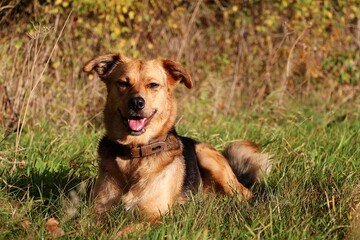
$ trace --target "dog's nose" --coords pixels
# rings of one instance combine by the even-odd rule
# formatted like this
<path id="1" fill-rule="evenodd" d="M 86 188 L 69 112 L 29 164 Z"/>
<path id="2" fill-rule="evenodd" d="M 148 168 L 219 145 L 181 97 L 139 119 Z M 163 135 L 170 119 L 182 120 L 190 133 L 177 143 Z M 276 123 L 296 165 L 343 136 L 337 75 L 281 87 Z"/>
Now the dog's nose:
<path id="1" fill-rule="evenodd" d="M 133 111 L 138 111 L 142 110 L 145 106 L 145 100 L 141 97 L 135 97 L 130 99 L 128 104 L 129 104 L 130 109 L 135 110 Z"/>

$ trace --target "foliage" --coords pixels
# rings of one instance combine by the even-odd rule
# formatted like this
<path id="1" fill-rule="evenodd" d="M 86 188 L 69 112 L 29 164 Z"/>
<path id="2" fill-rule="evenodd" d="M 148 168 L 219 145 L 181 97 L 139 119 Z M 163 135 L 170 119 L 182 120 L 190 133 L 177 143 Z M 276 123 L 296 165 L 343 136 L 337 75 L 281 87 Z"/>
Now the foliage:
<path id="1" fill-rule="evenodd" d="M 259 143 L 265 150 L 274 154 L 274 170 L 263 188 L 254 189 L 256 198 L 247 203 L 239 202 L 235 199 L 205 199 L 195 196 L 193 201 L 177 208 L 163 219 L 163 223 L 130 236 L 153 239 L 162 238 L 188 239 L 231 238 L 307 238 L 332 239 L 355 238 L 359 233 L 356 221 L 360 219 L 359 194 L 359 115 L 354 109 L 359 109 L 360 73 L 360 9 L 358 1 L 320 1 L 298 0 L 262 1 L 218 0 L 176 1 L 92 0 L 3 0 L 0 6 L 0 238 L 54 238 L 47 223 L 52 222 L 66 238 L 103 239 L 113 238 L 121 228 L 132 222 L 141 221 L 137 213 L 125 213 L 122 208 L 112 210 L 109 216 L 110 222 L 101 226 L 95 225 L 91 205 L 87 200 L 87 189 L 96 174 L 96 143 L 102 132 L 102 111 L 105 95 L 104 86 L 95 75 L 84 75 L 82 68 L 85 62 L 95 55 L 110 52 L 120 52 L 132 58 L 152 58 L 160 56 L 179 61 L 191 74 L 196 87 L 191 91 L 178 87 L 179 116 L 178 129 L 182 134 L 212 143 L 218 150 L 233 138 L 246 138 Z"/>
<path id="2" fill-rule="evenodd" d="M 211 100 L 208 105 L 215 114 L 221 111 L 233 114 L 240 107 L 245 107 L 266 100 L 276 101 L 281 104 L 290 96 L 297 98 L 312 96 L 321 90 L 323 97 L 320 102 L 334 103 L 343 101 L 345 95 L 352 96 L 349 100 L 355 100 L 359 89 L 359 72 L 360 66 L 359 45 L 360 8 L 356 1 L 332 1 L 282 0 L 274 3 L 270 1 L 163 1 L 114 1 L 72 1 L 64 0 L 30 1 L 8 0 L 3 3 L 0 15 L 0 37 L 2 65 L 0 71 L 1 96 L 4 100 L 1 108 L 5 110 L 0 116 L 5 125 L 19 117 L 30 123 L 35 120 L 24 115 L 51 118 L 50 121 L 63 121 L 75 123 L 79 119 L 88 120 L 101 111 L 103 99 L 102 85 L 92 76 L 86 76 L 80 71 L 84 63 L 96 54 L 111 52 L 122 52 L 129 56 L 146 58 L 162 56 L 176 60 L 185 65 L 195 81 L 195 90 L 188 94 L 183 88 L 178 91 L 192 102 L 199 96 Z"/>

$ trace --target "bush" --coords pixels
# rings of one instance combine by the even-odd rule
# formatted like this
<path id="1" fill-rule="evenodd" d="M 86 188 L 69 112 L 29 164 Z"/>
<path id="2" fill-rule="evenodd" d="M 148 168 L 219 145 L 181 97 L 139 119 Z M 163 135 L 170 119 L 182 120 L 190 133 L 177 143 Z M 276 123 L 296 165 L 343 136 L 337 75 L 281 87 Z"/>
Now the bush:
<path id="1" fill-rule="evenodd" d="M 360 8 L 355 1 L 333 1 L 283 0 L 275 2 L 253 0 L 249 1 L 155 1 L 114 1 L 89 0 L 85 1 L 48 0 L 44 1 L 6 1 L 1 5 L 0 22 L 1 61 L 0 84 L 3 111 L 0 116 L 8 124 L 19 117 L 30 124 L 34 119 L 46 118 L 50 121 L 64 121 L 72 123 L 87 121 L 100 112 L 103 100 L 102 85 L 92 76 L 85 76 L 81 70 L 84 63 L 94 55 L 109 52 L 121 52 L 133 58 L 151 58 L 161 56 L 173 59 L 185 65 L 193 77 L 196 88 L 190 94 L 184 89 L 179 89 L 180 93 L 186 96 L 187 102 L 205 98 L 202 106 L 215 113 L 219 111 L 236 112 L 241 107 L 267 101 L 281 103 L 290 95 L 295 99 L 318 94 L 321 89 L 321 94 L 332 103 L 340 101 L 346 95 L 356 96 L 359 86 L 359 64 Z"/>

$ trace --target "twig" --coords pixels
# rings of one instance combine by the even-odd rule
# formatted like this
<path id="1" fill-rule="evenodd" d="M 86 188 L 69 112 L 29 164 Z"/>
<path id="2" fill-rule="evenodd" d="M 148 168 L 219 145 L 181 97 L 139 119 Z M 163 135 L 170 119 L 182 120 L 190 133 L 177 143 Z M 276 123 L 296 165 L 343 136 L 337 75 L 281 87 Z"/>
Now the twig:
<path id="1" fill-rule="evenodd" d="M 354 37 L 355 42 L 357 45 L 359 49 L 360 47 L 360 20 L 358 17 L 356 28 L 356 35 Z"/>
<path id="2" fill-rule="evenodd" d="M 13 132 L 18 130 L 18 128 L 14 129 L 14 125 L 17 123 L 21 125 L 21 121 L 19 121 L 19 115 L 15 109 L 13 105 L 13 103 L 10 97 L 6 86 L 3 86 L 3 87 L 5 94 L 5 100 L 6 102 L 9 106 L 11 111 L 10 118 L 9 122 L 7 124 L 4 137 L 0 140 L 0 144 L 1 143 Z"/>
<path id="3" fill-rule="evenodd" d="M 12 5 L 8 5 L 4 6 L 0 8 L 0 12 L 6 9 L 12 9 L 16 6 Z"/>
<path id="4" fill-rule="evenodd" d="M 6 180 L 0 177 L 0 179 L 6 186 L 10 188 L 14 188 L 20 190 L 20 191 L 24 191 L 24 190 L 14 185 L 9 184 Z"/>
<path id="5" fill-rule="evenodd" d="M 228 102 L 227 111 L 229 111 L 234 96 L 236 85 L 238 84 L 239 80 L 239 66 L 241 58 L 242 53 L 242 49 L 241 45 L 242 43 L 241 41 L 245 38 L 243 38 L 245 30 L 245 28 L 244 24 L 243 24 L 239 33 L 238 48 L 237 56 L 235 65 L 234 74 L 234 80 L 232 83 L 230 94 Z"/>
<path id="6" fill-rule="evenodd" d="M 301 33 L 297 39 L 295 41 L 290 50 L 287 62 L 286 69 L 286 77 L 289 77 L 290 75 L 291 65 L 291 61 L 294 49 L 295 49 L 295 47 L 299 41 L 303 36 L 308 29 L 310 27 L 306 27 Z"/>
<path id="7" fill-rule="evenodd" d="M 10 14 L 15 7 L 15 6 L 19 4 L 20 0 L 19 0 L 12 5 L 9 4 L 9 5 L 2 6 L 0 9 L 0 13 L 5 10 L 9 9 L 9 11 L 8 11 L 1 17 L 0 18 L 0 23 L 1 25 L 4 20 L 5 22 L 5 20 Z"/>
<path id="8" fill-rule="evenodd" d="M 6 86 L 3 86 L 3 88 L 5 93 L 6 101 L 8 104 L 11 110 L 11 113 L 13 116 L 14 114 L 17 119 L 19 116 L 18 112 L 16 111 L 15 110 L 13 103 L 14 102 L 12 102 L 10 97 Z"/>
<path id="9" fill-rule="evenodd" d="M 291 62 L 293 54 L 295 47 L 305 33 L 310 27 L 306 27 L 297 38 L 293 44 L 290 50 L 289 55 L 287 60 L 286 69 L 285 73 L 282 76 L 282 82 L 280 88 L 280 96 L 279 100 L 281 104 L 283 97 L 287 87 L 286 86 L 288 77 L 291 75 Z"/>
<path id="10" fill-rule="evenodd" d="M 185 47 L 187 42 L 188 36 L 193 25 L 197 14 L 200 6 L 202 2 L 202 0 L 198 0 L 198 1 L 192 14 L 191 18 L 189 22 L 183 39 L 178 53 L 176 59 L 176 61 L 179 61 L 183 54 L 184 50 Z"/>

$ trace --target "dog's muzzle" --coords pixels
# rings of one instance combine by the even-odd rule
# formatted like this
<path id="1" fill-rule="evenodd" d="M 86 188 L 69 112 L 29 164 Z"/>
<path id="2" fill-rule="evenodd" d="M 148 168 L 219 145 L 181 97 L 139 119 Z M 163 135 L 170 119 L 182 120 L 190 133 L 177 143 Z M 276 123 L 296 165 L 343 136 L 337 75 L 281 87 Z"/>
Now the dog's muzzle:
<path id="1" fill-rule="evenodd" d="M 126 118 L 122 113 L 120 109 L 118 110 L 120 114 L 120 115 L 123 120 L 124 125 L 127 127 L 131 135 L 140 135 L 145 132 L 145 129 L 146 127 L 150 122 L 154 116 L 156 114 L 157 110 L 154 110 L 150 116 L 146 115 L 143 115 L 140 110 L 139 113 L 134 113 L 136 112 L 130 109 L 130 116 Z"/>

